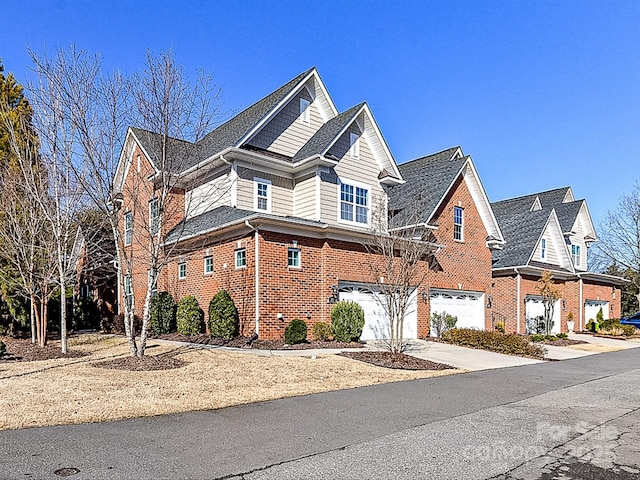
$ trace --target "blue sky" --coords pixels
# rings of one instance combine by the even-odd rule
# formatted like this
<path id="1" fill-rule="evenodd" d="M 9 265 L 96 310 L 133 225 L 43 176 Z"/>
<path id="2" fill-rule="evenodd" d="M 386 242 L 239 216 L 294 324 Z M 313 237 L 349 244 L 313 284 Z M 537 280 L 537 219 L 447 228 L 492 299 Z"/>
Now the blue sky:
<path id="1" fill-rule="evenodd" d="M 106 68 L 132 71 L 141 68 L 147 49 L 157 53 L 171 48 L 188 72 L 201 67 L 215 74 L 216 83 L 222 88 L 223 109 L 230 112 L 247 106 L 315 64 L 339 110 L 367 101 L 398 163 L 457 145 L 473 157 L 491 201 L 571 184 L 577 198 L 586 198 L 596 224 L 608 209 L 614 209 L 621 193 L 630 191 L 639 179 L 640 119 L 640 2 L 626 1 L 374 1 L 161 1 L 119 1 L 23 0 L 2 6 L 4 20 L 0 35 L 0 56 L 6 69 L 25 82 L 29 75 L 28 46 L 39 53 L 74 43 L 77 47 L 102 54 Z"/>

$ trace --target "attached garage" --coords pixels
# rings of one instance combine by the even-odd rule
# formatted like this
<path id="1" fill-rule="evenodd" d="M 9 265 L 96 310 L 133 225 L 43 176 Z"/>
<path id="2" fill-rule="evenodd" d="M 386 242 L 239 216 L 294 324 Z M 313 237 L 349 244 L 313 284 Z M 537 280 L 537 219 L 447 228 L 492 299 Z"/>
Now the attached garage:
<path id="1" fill-rule="evenodd" d="M 446 313 L 457 317 L 456 328 L 470 328 L 484 330 L 485 326 L 484 294 L 481 292 L 473 292 L 454 290 L 448 290 L 430 289 L 430 308 L 431 314 L 447 312 Z"/>
<path id="2" fill-rule="evenodd" d="M 538 317 L 544 317 L 544 304 L 541 296 L 525 296 L 525 311 L 526 317 L 527 333 L 535 333 L 533 325 Z M 561 333 L 561 310 L 560 299 L 554 304 L 553 319 L 553 325 L 551 329 L 551 333 Z"/>
<path id="3" fill-rule="evenodd" d="M 609 313 L 610 309 L 608 301 L 592 300 L 585 300 L 585 324 L 591 319 L 595 320 L 598 313 L 602 308 L 603 318 L 605 319 L 609 319 Z"/>
<path id="4" fill-rule="evenodd" d="M 381 340 L 390 338 L 390 325 L 389 318 L 384 307 L 385 303 L 383 295 L 377 289 L 374 285 L 340 282 L 339 287 L 339 299 L 356 302 L 363 308 L 365 317 L 365 323 L 361 337 L 361 340 Z M 403 327 L 403 338 L 417 338 L 417 292 L 415 289 L 410 298 L 408 308 L 405 317 Z"/>

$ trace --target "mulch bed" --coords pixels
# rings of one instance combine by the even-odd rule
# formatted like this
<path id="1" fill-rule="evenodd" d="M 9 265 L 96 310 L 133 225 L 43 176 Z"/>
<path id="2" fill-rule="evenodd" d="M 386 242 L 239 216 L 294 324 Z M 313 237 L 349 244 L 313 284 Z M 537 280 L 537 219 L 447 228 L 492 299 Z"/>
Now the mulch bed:
<path id="1" fill-rule="evenodd" d="M 543 345 L 560 346 L 567 346 L 571 345 L 584 344 L 588 343 L 588 342 L 581 340 L 563 339 L 559 339 L 554 341 L 552 340 L 545 340 L 541 342 L 534 342 L 536 343 L 545 344 Z"/>
<path id="2" fill-rule="evenodd" d="M 423 359 L 400 353 L 394 357 L 390 352 L 372 351 L 366 351 L 362 352 L 342 352 L 339 355 L 378 366 L 395 369 L 414 370 L 439 370 L 454 369 L 451 366 Z"/>
<path id="3" fill-rule="evenodd" d="M 317 349 L 333 349 L 356 348 L 363 348 L 365 345 L 357 342 L 348 343 L 329 341 L 324 342 L 318 341 L 310 341 L 302 343 L 290 345 L 285 344 L 283 340 L 263 340 L 259 339 L 255 341 L 249 346 L 249 337 L 238 336 L 228 341 L 220 338 L 213 338 L 206 334 L 191 336 L 181 335 L 176 333 L 153 336 L 153 338 L 167 340 L 185 342 L 197 344 L 233 347 L 240 348 L 249 348 L 267 350 L 294 350 Z"/>
<path id="4" fill-rule="evenodd" d="M 5 343 L 6 351 L 4 355 L 0 357 L 0 362 L 11 361 L 18 361 L 23 362 L 54 359 L 59 358 L 70 358 L 81 357 L 85 355 L 83 352 L 76 351 L 68 349 L 67 354 L 62 354 L 60 347 L 48 345 L 41 347 L 36 344 L 32 344 L 30 339 L 19 339 L 11 337 L 2 337 L 0 339 Z"/>
<path id="5" fill-rule="evenodd" d="M 142 357 L 126 357 L 100 362 L 92 363 L 92 366 L 100 368 L 121 370 L 138 371 L 150 371 L 174 369 L 180 368 L 188 364 L 169 355 L 162 355 L 152 356 L 146 355 Z"/>

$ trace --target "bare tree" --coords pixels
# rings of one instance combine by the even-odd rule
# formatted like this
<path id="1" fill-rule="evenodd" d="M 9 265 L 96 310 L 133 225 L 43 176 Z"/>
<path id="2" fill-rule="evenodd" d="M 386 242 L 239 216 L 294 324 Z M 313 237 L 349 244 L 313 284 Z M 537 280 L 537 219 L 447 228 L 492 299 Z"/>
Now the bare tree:
<path id="1" fill-rule="evenodd" d="M 560 299 L 561 297 L 560 289 L 556 285 L 553 280 L 552 272 L 546 270 L 542 272 L 541 278 L 537 282 L 536 288 L 540 295 L 542 296 L 544 309 L 544 317 L 543 315 L 545 334 L 550 334 L 553 326 L 553 317 L 556 301 Z"/>
<path id="2" fill-rule="evenodd" d="M 95 207 L 108 219 L 114 238 L 120 287 L 128 299 L 123 304 L 125 332 L 128 339 L 131 355 L 144 356 L 148 330 L 151 298 L 157 287 L 157 278 L 173 253 L 163 245 L 163 239 L 171 225 L 184 216 L 184 187 L 178 175 L 187 160 L 192 158 L 195 142 L 209 131 L 218 114 L 218 90 L 211 85 L 211 76 L 201 75 L 193 85 L 170 52 L 156 57 L 148 53 L 145 71 L 128 79 L 117 73 L 110 76 L 103 75 L 100 58 L 72 48 L 60 50 L 52 61 L 31 52 L 36 72 L 47 87 L 42 90 L 42 109 L 63 112 L 60 117 L 66 131 L 72 132 L 73 147 L 65 158 L 74 180 Z M 130 162 L 128 146 L 122 145 L 128 125 L 140 127 L 146 138 L 146 151 L 153 165 L 151 175 L 130 175 L 117 192 L 113 189 L 119 156 Z M 134 325 L 136 296 L 140 293 L 144 296 L 140 345 L 136 343 Z M 135 283 L 130 281 L 131 275 L 146 268 L 148 281 L 144 292 L 136 292 Z M 124 238 L 124 209 L 131 214 L 132 230 L 135 234 L 131 240 Z"/>
<path id="3" fill-rule="evenodd" d="M 621 196 L 619 200 L 617 209 L 608 211 L 598 230 L 599 241 L 595 243 L 590 252 L 596 260 L 600 260 L 600 265 L 613 265 L 626 273 L 625 277 L 631 282 L 634 287 L 638 301 L 640 303 L 640 184 L 636 183 L 632 191 Z"/>
<path id="4" fill-rule="evenodd" d="M 381 296 L 380 302 L 389 320 L 390 328 L 387 345 L 394 356 L 400 353 L 406 348 L 403 341 L 404 321 L 411 307 L 411 301 L 417 293 L 416 289 L 425 283 L 429 269 L 429 263 L 437 246 L 433 242 L 431 231 L 418 221 L 405 221 L 408 225 L 389 229 L 388 224 L 393 224 L 393 218 L 389 219 L 385 202 L 379 200 L 372 212 L 372 228 L 370 241 L 364 244 L 367 251 L 372 254 L 369 266 Z M 416 206 L 412 217 L 418 218 L 418 210 Z"/>

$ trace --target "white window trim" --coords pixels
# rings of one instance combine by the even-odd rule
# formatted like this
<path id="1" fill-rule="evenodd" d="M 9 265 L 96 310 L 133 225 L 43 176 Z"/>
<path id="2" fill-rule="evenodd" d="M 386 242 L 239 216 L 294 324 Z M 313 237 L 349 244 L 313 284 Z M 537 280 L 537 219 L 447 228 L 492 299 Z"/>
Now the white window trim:
<path id="1" fill-rule="evenodd" d="M 580 267 L 582 262 L 582 254 L 581 256 L 582 251 L 581 246 L 578 244 L 571 244 L 571 255 L 574 266 Z M 577 249 L 577 254 L 574 254 L 574 246 L 576 251 Z"/>
<path id="2" fill-rule="evenodd" d="M 293 269 L 300 269 L 302 268 L 301 261 L 301 252 L 300 248 L 294 247 L 289 247 L 287 250 L 287 264 L 288 268 Z M 289 254 L 292 252 L 297 252 L 298 265 L 289 265 Z"/>
<path id="3" fill-rule="evenodd" d="M 179 280 L 183 280 L 186 279 L 187 275 L 187 263 L 185 262 L 180 262 L 178 265 L 178 278 Z M 183 276 L 182 268 L 180 267 L 184 266 L 184 274 Z"/>
<path id="4" fill-rule="evenodd" d="M 132 211 L 128 211 L 124 213 L 124 246 L 128 246 L 132 244 L 133 234 L 133 215 Z M 130 218 L 129 226 L 127 229 L 127 218 Z M 128 240 L 127 232 L 130 231 L 131 233 L 130 237 Z"/>
<path id="5" fill-rule="evenodd" d="M 234 263 L 235 269 L 242 269 L 247 268 L 247 262 L 246 249 L 245 247 L 234 250 Z M 238 266 L 238 253 L 240 252 L 244 252 L 245 256 L 244 254 L 245 263 L 246 264 Z"/>
<path id="6" fill-rule="evenodd" d="M 351 158 L 358 159 L 360 156 L 360 135 L 352 132 L 350 134 L 350 154 Z"/>
<path id="7" fill-rule="evenodd" d="M 212 275 L 213 273 L 213 255 L 206 255 L 203 260 L 203 271 L 204 275 Z M 210 259 L 211 259 L 211 271 L 207 271 L 207 260 Z"/>
<path id="8" fill-rule="evenodd" d="M 263 212 L 267 213 L 271 213 L 272 209 L 272 197 L 273 193 L 272 182 L 268 180 L 257 177 L 254 177 L 253 182 L 254 182 L 253 207 L 255 211 Z M 263 184 L 267 185 L 267 194 L 266 198 L 267 202 L 267 209 L 265 210 L 258 208 L 258 184 Z"/>
<path id="9" fill-rule="evenodd" d="M 460 242 L 464 242 L 465 240 L 465 230 L 464 226 L 465 222 L 464 208 L 460 206 L 456 205 L 457 206 L 454 206 L 453 216 L 454 228 L 454 241 Z M 456 209 L 460 209 L 461 211 L 461 222 L 460 224 L 456 224 L 455 221 L 455 213 Z M 458 225 L 460 226 L 460 237 L 459 239 L 455 238 L 455 227 Z"/>
<path id="10" fill-rule="evenodd" d="M 365 227 L 369 227 L 371 223 L 371 216 L 372 190 L 370 185 L 346 179 L 339 179 L 337 191 L 337 221 L 344 224 Z M 354 207 L 353 216 L 354 220 L 350 221 L 341 218 L 341 186 L 344 184 L 354 187 Z M 355 189 L 356 187 L 368 190 L 367 191 L 367 222 L 365 223 L 358 222 L 355 220 L 356 216 L 355 205 L 355 196 L 356 194 Z"/>
<path id="11" fill-rule="evenodd" d="M 299 100 L 300 114 L 299 118 L 301 123 L 306 125 L 310 125 L 310 110 L 311 102 L 304 98 L 300 98 Z"/>

